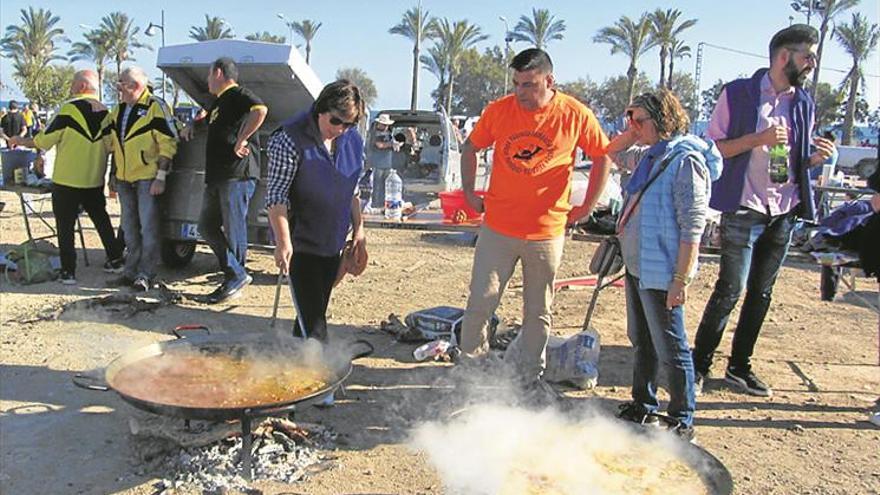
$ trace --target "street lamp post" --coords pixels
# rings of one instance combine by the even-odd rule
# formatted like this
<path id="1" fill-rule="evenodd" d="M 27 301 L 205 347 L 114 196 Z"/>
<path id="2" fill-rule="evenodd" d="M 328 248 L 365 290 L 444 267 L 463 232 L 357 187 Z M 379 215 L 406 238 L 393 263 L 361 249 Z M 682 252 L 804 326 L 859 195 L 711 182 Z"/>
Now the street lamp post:
<path id="1" fill-rule="evenodd" d="M 288 41 L 291 47 L 294 45 L 293 38 L 293 22 L 287 19 L 283 13 L 276 13 L 277 17 L 283 21 L 285 25 L 289 28 L 289 37 Z"/>
<path id="2" fill-rule="evenodd" d="M 155 24 L 150 22 L 144 33 L 148 36 L 154 36 L 156 28 L 161 31 L 161 46 L 165 47 L 165 26 L 164 9 L 161 11 L 160 24 Z M 167 100 L 166 95 L 166 76 L 163 70 L 161 75 L 162 81 L 162 96 L 163 100 Z"/>
<path id="3" fill-rule="evenodd" d="M 819 12 L 824 11 L 825 7 L 820 0 L 795 0 L 790 5 L 794 11 L 804 14 L 806 17 L 807 25 L 810 25 L 812 16 L 814 12 Z"/>
<path id="4" fill-rule="evenodd" d="M 510 43 L 512 40 L 508 22 L 505 16 L 499 16 L 499 20 L 503 21 L 505 28 L 505 39 L 504 37 L 505 44 L 504 69 L 504 94 L 506 95 L 508 91 L 509 77 L 509 67 L 507 66 L 510 55 Z"/>

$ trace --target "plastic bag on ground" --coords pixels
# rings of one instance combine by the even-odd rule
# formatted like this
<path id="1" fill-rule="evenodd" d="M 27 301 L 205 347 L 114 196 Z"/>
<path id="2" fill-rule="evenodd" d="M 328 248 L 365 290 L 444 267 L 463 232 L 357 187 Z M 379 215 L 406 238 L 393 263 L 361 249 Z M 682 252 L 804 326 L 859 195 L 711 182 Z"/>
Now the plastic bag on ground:
<path id="1" fill-rule="evenodd" d="M 545 381 L 570 385 L 582 390 L 591 389 L 597 385 L 600 348 L 600 338 L 598 332 L 591 328 L 566 339 L 551 337 L 546 350 L 546 366 L 543 376 Z"/>

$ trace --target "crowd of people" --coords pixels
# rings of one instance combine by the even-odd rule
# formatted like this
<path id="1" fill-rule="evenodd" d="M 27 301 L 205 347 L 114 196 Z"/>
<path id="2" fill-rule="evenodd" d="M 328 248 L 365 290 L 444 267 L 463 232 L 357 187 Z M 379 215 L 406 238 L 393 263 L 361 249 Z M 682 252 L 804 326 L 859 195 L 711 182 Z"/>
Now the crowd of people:
<path id="1" fill-rule="evenodd" d="M 462 145 L 461 174 L 465 199 L 484 216 L 476 246 L 460 344 L 459 366 L 482 366 L 490 362 L 488 325 L 518 263 L 523 272 L 523 318 L 521 331 L 503 355 L 525 396 L 555 397 L 555 392 L 541 377 L 551 325 L 554 279 L 562 257 L 567 227 L 592 214 L 614 164 L 631 172 L 617 228 L 626 279 L 627 330 L 635 355 L 631 401 L 620 408 L 620 418 L 642 424 L 658 422 L 657 376 L 661 367 L 668 370 L 670 399 L 664 418 L 672 418 L 671 431 L 687 440 L 693 440 L 697 398 L 712 372 L 713 359 L 734 307 L 745 294 L 723 379 L 747 394 L 770 397 L 773 387 L 760 377 L 751 360 L 797 218 L 812 220 L 816 215 L 811 173 L 835 153 L 833 140 L 816 136 L 814 102 L 802 86 L 816 64 L 817 31 L 799 23 L 776 33 L 769 42 L 769 67 L 725 85 L 711 118 L 707 140 L 688 133 L 689 119 L 675 95 L 665 88 L 638 95 L 626 109 L 626 130 L 609 140 L 588 106 L 555 89 L 552 58 L 538 47 L 521 51 L 510 62 L 514 92 L 490 103 Z M 225 280 L 206 300 L 216 304 L 240 293 L 252 280 L 245 267 L 247 248 L 247 212 L 259 175 L 257 134 L 268 112 L 258 96 L 237 84 L 237 69 L 232 59 L 220 58 L 211 66 L 206 83 L 215 100 L 203 120 L 181 129 L 165 102 L 151 93 L 142 69 L 130 66 L 119 75 L 120 102 L 110 110 L 96 99 L 97 77 L 93 70 L 76 72 L 70 97 L 47 127 L 29 138 L 22 117 L 4 117 L 4 136 L 13 145 L 33 146 L 39 150 L 57 147 L 52 198 L 58 226 L 63 283 L 75 283 L 73 224 L 80 207 L 89 213 L 108 255 L 104 269 L 122 274 L 111 283 L 147 291 L 156 282 L 159 244 L 158 199 L 164 192 L 179 140 L 190 139 L 194 127 L 207 125 L 206 184 L 198 230 L 215 255 Z M 343 79 L 327 85 L 310 108 L 284 122 L 269 138 L 266 206 L 275 241 L 274 261 L 281 272 L 289 275 L 291 295 L 298 315 L 297 335 L 327 341 L 326 313 L 334 285 L 345 272 L 360 273 L 366 265 L 367 253 L 358 184 L 368 160 L 374 174 L 374 197 L 379 198 L 396 144 L 387 129 L 394 123 L 386 114 L 376 118 L 376 138 L 365 144 L 356 126 L 367 114 L 358 87 Z M 684 307 L 697 267 L 700 241 L 710 207 L 722 212 L 720 273 L 697 328 L 694 349 L 689 344 Z M 103 185 L 109 154 L 113 156 L 112 186 L 119 193 L 125 244 L 114 234 L 106 210 Z M 579 148 L 592 160 L 585 202 L 575 208 L 569 203 L 574 162 Z M 491 181 L 485 198 L 475 190 L 479 151 L 494 147 Z M 779 145 L 786 150 L 782 164 L 775 163 L 771 174 L 771 150 Z M 880 207 L 880 195 L 872 201 L 875 218 Z M 867 267 L 868 274 L 880 277 L 878 267 Z"/>

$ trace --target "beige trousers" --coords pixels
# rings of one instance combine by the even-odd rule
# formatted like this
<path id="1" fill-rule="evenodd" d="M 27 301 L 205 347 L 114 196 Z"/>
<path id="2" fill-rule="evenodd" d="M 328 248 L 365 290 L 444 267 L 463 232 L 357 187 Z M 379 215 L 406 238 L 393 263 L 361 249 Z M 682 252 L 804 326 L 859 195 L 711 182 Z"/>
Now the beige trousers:
<path id="1" fill-rule="evenodd" d="M 523 321 L 519 336 L 510 346 L 505 354 L 505 361 L 513 365 L 516 370 L 527 378 L 538 377 L 543 370 L 545 350 L 552 322 L 551 307 L 554 293 L 553 286 L 556 272 L 561 260 L 565 239 L 564 235 L 548 240 L 526 240 L 502 235 L 483 226 L 480 231 L 475 251 L 469 297 L 462 325 L 462 335 L 461 350 L 468 355 L 479 355 L 488 352 L 488 324 L 498 305 L 518 261 L 522 262 L 523 284 Z"/>

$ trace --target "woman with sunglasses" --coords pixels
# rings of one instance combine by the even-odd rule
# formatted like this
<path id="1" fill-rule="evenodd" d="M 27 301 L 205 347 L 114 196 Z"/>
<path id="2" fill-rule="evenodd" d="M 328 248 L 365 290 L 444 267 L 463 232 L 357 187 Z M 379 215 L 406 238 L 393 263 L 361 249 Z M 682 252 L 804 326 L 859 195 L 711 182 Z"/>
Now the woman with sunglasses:
<path id="1" fill-rule="evenodd" d="M 334 284 L 343 262 L 343 249 L 347 251 L 345 271 L 359 274 L 366 265 L 366 240 L 359 206 L 358 181 L 363 169 L 364 142 L 356 127 L 366 111 L 359 88 L 347 80 L 337 80 L 323 89 L 311 109 L 292 118 L 273 133 L 268 143 L 268 180 L 266 201 L 270 222 L 276 243 L 274 254 L 276 264 L 282 273 L 289 274 L 291 292 L 298 319 L 294 335 L 328 341 L 326 311 Z M 350 231 L 351 239 L 348 249 L 345 242 Z"/>
<path id="2" fill-rule="evenodd" d="M 685 328 L 684 304 L 687 298 L 687 287 L 696 271 L 699 244 L 706 220 L 711 182 L 720 176 L 721 157 L 715 145 L 687 133 L 689 118 L 676 97 L 667 90 L 639 95 L 626 110 L 627 128 L 609 144 L 608 153 L 617 164 L 634 171 L 626 187 L 624 206 L 618 221 L 617 233 L 620 237 L 626 274 L 627 332 L 635 353 L 633 376 L 632 402 L 621 405 L 620 418 L 642 424 L 658 422 L 659 403 L 656 394 L 658 365 L 666 366 L 670 399 L 667 412 L 671 429 L 682 438 L 692 441 L 695 405 L 694 368 Z"/>

